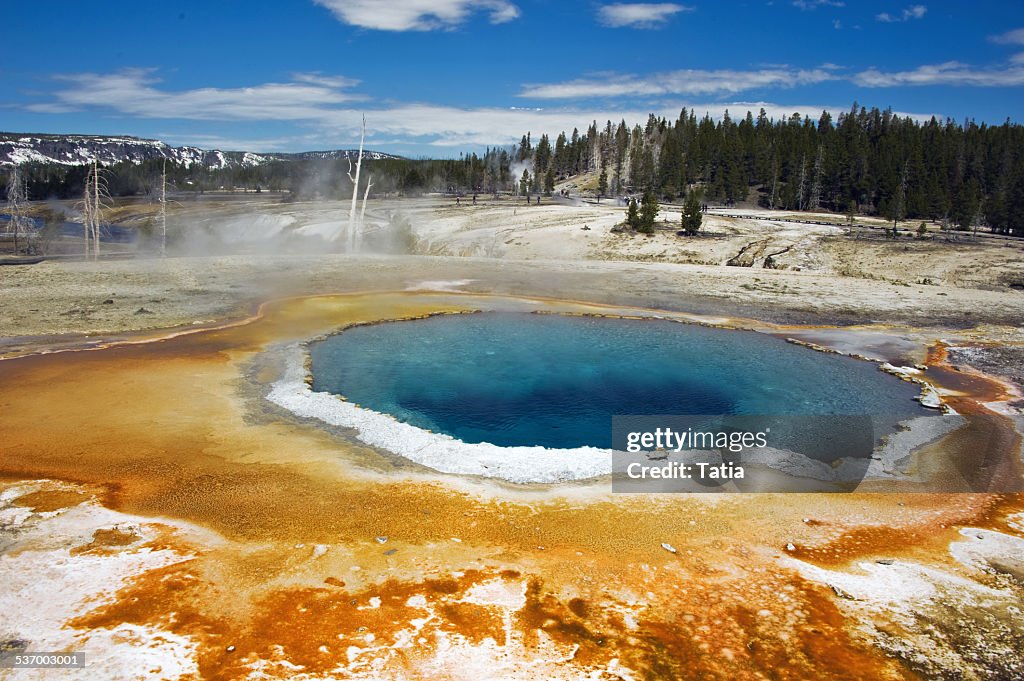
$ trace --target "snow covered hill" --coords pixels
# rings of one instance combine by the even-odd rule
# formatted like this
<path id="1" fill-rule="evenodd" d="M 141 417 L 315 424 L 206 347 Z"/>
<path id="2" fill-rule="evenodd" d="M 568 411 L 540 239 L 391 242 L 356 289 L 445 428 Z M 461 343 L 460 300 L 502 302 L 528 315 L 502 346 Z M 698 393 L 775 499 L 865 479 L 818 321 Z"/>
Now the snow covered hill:
<path id="1" fill-rule="evenodd" d="M 79 165 L 90 163 L 95 160 L 105 164 L 127 161 L 137 163 L 152 159 L 164 158 L 188 166 L 203 166 L 216 169 L 237 166 L 254 166 L 277 160 L 335 159 L 357 156 L 358 150 L 340 150 L 293 153 L 261 154 L 242 151 L 206 150 L 191 146 L 173 147 L 158 140 L 124 136 L 60 135 L 0 132 L 0 165 L 14 165 L 33 162 Z M 375 159 L 399 157 L 366 150 L 364 156 Z"/>

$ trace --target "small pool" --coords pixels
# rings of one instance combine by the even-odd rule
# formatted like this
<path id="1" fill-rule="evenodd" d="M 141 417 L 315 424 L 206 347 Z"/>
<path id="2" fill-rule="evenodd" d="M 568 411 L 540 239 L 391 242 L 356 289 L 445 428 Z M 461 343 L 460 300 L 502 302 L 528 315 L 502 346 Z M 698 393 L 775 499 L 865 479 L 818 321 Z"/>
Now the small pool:
<path id="1" fill-rule="evenodd" d="M 710 328 L 662 320 L 632 320 L 519 313 L 486 313 L 469 315 L 450 315 L 352 328 L 311 345 L 313 389 L 338 394 L 366 408 L 389 414 L 401 421 L 471 443 L 486 442 L 502 446 L 539 445 L 550 448 L 609 447 L 612 439 L 611 424 L 613 415 L 677 414 L 686 415 L 841 415 L 874 416 L 876 433 L 892 431 L 900 420 L 929 413 L 914 400 L 918 387 L 881 372 L 870 362 L 810 350 L 761 333 Z"/>

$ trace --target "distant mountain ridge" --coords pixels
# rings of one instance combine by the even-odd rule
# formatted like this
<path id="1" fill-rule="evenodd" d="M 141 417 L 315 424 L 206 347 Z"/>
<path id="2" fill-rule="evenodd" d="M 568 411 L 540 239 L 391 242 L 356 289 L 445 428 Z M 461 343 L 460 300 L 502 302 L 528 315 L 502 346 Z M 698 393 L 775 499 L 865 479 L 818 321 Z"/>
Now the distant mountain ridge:
<path id="1" fill-rule="evenodd" d="M 358 149 L 346 149 L 344 150 L 335 150 L 313 151 L 290 153 L 276 153 L 267 155 L 268 158 L 279 160 L 309 160 L 324 159 L 357 158 L 359 152 Z M 402 159 L 405 157 L 364 149 L 363 154 L 364 158 L 369 158 L 374 160 L 389 159 Z"/>
<path id="2" fill-rule="evenodd" d="M 213 169 L 242 166 L 255 166 L 278 160 L 282 161 L 351 158 L 358 156 L 358 150 L 347 149 L 290 153 L 257 153 L 245 151 L 208 150 L 190 146 L 174 147 L 158 140 L 126 136 L 106 136 L 70 134 L 66 135 L 0 132 L 0 165 L 15 165 L 34 162 L 68 165 L 81 165 L 98 161 L 104 164 L 123 162 L 141 163 L 148 160 L 164 158 L 188 166 L 202 166 Z M 374 159 L 398 159 L 402 157 L 364 149 L 364 157 Z"/>

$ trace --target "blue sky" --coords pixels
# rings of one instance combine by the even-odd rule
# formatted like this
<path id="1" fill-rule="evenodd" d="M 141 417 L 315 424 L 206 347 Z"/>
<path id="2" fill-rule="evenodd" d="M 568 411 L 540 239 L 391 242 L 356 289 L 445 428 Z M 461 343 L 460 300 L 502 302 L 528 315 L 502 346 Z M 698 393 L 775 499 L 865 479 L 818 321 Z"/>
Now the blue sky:
<path id="1" fill-rule="evenodd" d="M 1024 118 L 1024 3 L 1017 0 L 957 2 L 786 0 L 735 2 L 688 0 L 676 3 L 543 2 L 531 0 L 341 0 L 134 2 L 11 2 L 5 7 L 0 75 L 0 129 L 21 132 L 128 134 L 211 148 L 290 152 L 357 145 L 360 114 L 367 114 L 368 147 L 413 156 L 457 156 L 459 152 L 515 142 L 524 131 L 555 133 L 607 120 L 643 121 L 651 111 L 674 119 L 682 105 L 718 116 L 727 108 L 734 117 L 764 107 L 772 117 L 848 110 L 853 101 L 920 117 L 932 115 L 997 123 Z"/>

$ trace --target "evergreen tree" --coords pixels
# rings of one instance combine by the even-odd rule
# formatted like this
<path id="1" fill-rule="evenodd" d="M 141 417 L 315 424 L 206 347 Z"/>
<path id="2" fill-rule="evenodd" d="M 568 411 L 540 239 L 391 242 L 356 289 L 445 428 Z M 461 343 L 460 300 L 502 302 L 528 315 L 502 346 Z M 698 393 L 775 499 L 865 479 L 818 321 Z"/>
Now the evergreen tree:
<path id="1" fill-rule="evenodd" d="M 601 172 L 598 181 L 598 203 L 601 197 L 606 194 L 608 187 L 608 180 L 606 167 L 602 163 Z"/>
<path id="2" fill-rule="evenodd" d="M 653 190 L 648 189 L 642 196 L 639 212 L 639 230 L 647 234 L 653 234 L 655 231 L 655 221 L 660 209 L 656 196 Z"/>
<path id="3" fill-rule="evenodd" d="M 957 227 L 962 230 L 970 230 L 979 212 L 979 193 L 977 180 L 972 178 L 960 185 L 954 201 L 952 218 Z"/>
<path id="4" fill-rule="evenodd" d="M 538 180 L 546 175 L 551 163 L 552 149 L 547 135 L 543 134 L 534 151 L 534 163 L 533 174 Z"/>
<path id="5" fill-rule="evenodd" d="M 640 227 L 640 219 L 637 208 L 637 202 L 631 198 L 628 201 L 626 219 L 626 225 L 634 230 L 638 230 Z"/>
<path id="6" fill-rule="evenodd" d="M 696 190 L 691 190 L 687 195 L 683 209 L 681 223 L 682 230 L 686 232 L 687 235 L 692 236 L 696 235 L 700 229 L 702 223 L 701 198 Z"/>

